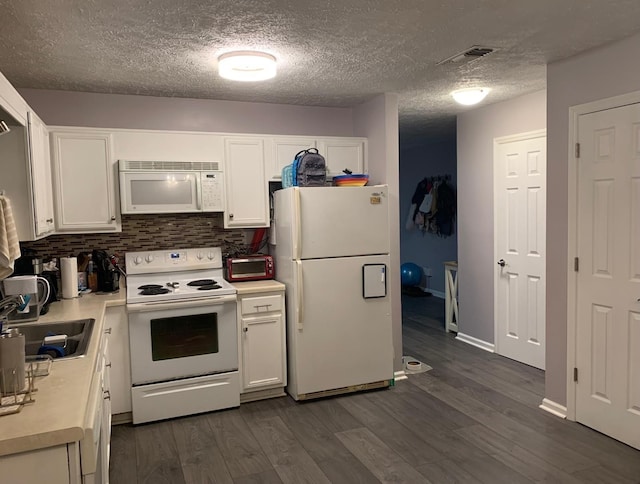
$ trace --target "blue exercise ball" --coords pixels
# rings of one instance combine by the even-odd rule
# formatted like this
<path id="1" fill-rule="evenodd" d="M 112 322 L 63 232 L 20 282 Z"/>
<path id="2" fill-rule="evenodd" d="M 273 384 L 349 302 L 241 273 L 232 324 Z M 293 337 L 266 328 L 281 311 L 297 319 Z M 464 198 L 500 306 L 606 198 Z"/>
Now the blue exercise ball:
<path id="1" fill-rule="evenodd" d="M 408 263 L 401 264 L 401 281 L 402 285 L 409 286 L 416 286 L 420 284 L 422 277 L 423 272 L 421 267 L 414 263 Z"/>

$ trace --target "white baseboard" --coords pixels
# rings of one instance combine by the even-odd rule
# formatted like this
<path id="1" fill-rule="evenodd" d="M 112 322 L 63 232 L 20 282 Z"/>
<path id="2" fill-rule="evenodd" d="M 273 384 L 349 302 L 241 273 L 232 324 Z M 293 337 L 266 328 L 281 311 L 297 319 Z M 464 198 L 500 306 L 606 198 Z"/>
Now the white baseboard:
<path id="1" fill-rule="evenodd" d="M 456 339 L 476 347 L 489 352 L 494 353 L 495 345 L 492 343 L 487 342 L 460 332 L 458 332 L 456 338 Z"/>
<path id="2" fill-rule="evenodd" d="M 443 292 L 430 289 L 425 289 L 426 292 L 429 292 L 433 295 L 431 296 L 437 297 L 441 299 L 445 299 L 445 293 Z"/>
<path id="3" fill-rule="evenodd" d="M 394 371 L 394 379 L 395 381 L 399 381 L 403 380 L 408 379 L 408 377 L 405 372 L 404 370 Z"/>
<path id="4" fill-rule="evenodd" d="M 566 419 L 567 415 L 567 407 L 559 404 L 546 398 L 544 398 L 541 405 L 539 405 L 539 408 L 561 418 Z"/>

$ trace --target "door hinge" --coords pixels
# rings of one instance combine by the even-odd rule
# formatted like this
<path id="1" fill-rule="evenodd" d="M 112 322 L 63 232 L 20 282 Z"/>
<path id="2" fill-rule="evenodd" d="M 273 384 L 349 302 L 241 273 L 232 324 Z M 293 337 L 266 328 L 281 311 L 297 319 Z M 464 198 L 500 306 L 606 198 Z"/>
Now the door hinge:
<path id="1" fill-rule="evenodd" d="M 574 382 L 578 382 L 578 369 L 574 367 L 573 372 L 573 380 Z"/>
<path id="2" fill-rule="evenodd" d="M 575 156 L 576 158 L 580 158 L 580 143 L 576 143 L 575 146 Z"/>
<path id="3" fill-rule="evenodd" d="M 576 257 L 574 259 L 574 271 L 577 272 L 579 271 L 579 259 L 580 258 Z"/>

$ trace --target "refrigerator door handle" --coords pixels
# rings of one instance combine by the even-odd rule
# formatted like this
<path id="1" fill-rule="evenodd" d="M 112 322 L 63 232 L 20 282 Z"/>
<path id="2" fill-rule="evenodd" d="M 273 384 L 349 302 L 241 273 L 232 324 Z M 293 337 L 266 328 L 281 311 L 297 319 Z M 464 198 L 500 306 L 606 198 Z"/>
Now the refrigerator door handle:
<path id="1" fill-rule="evenodd" d="M 301 243 L 302 245 L 301 236 L 301 208 L 300 191 L 298 188 L 294 188 L 294 196 L 295 230 L 294 236 L 293 259 L 299 259 L 301 255 Z"/>
<path id="2" fill-rule="evenodd" d="M 303 320 L 304 316 L 303 305 L 304 300 L 303 289 L 303 282 L 302 261 L 298 260 L 296 261 L 297 269 L 297 286 L 298 290 L 297 292 L 298 296 L 297 305 L 297 328 L 300 332 L 303 328 Z"/>

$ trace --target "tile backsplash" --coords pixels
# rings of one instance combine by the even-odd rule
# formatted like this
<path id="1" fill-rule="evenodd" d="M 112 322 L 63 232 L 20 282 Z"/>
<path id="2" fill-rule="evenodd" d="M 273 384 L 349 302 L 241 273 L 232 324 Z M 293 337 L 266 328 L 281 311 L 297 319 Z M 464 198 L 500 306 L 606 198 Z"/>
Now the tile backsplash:
<path id="1" fill-rule="evenodd" d="M 20 243 L 23 256 L 32 250 L 46 260 L 55 257 L 77 256 L 79 252 L 90 252 L 94 249 L 101 249 L 117 254 L 123 259 L 126 252 L 131 251 L 158 250 L 216 246 L 222 247 L 223 255 L 235 252 L 249 243 L 253 231 L 240 229 L 229 230 L 223 228 L 223 218 L 221 213 L 212 214 L 180 214 L 122 215 L 122 232 L 110 234 L 75 234 L 53 235 L 37 241 Z"/>

